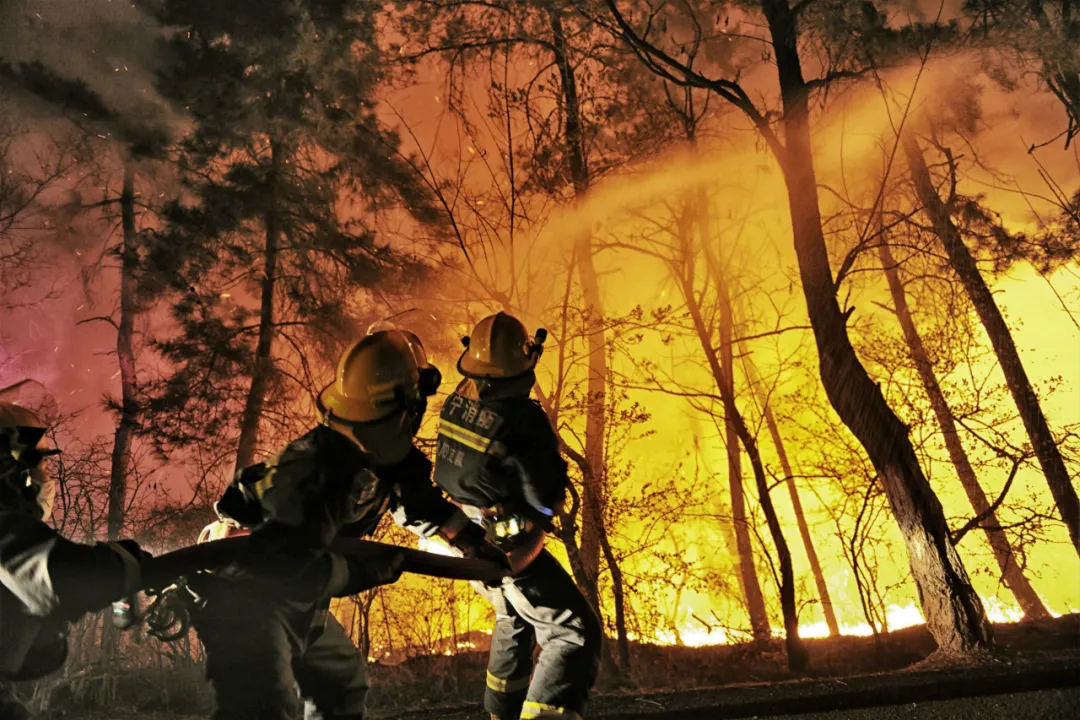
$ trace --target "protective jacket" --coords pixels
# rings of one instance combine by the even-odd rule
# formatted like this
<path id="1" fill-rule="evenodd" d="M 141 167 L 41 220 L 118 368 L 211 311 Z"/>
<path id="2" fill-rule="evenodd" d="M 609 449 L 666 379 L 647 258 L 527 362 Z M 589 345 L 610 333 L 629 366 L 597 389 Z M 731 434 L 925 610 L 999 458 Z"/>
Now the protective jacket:
<path id="1" fill-rule="evenodd" d="M 49 565 L 57 545 L 66 542 L 42 521 L 43 512 L 28 486 L 29 468 L 7 452 L 0 452 L 0 586 L 0 678 L 11 679 L 48 673 L 60 667 L 67 655 L 65 624 L 55 613 L 60 604 L 51 576 Z"/>
<path id="2" fill-rule="evenodd" d="M 583 595 L 556 559 L 543 549 L 544 536 L 565 497 L 568 482 L 567 465 L 560 455 L 558 439 L 544 411 L 527 396 L 535 378 L 531 371 L 515 378 L 490 381 L 482 378 L 466 379 L 445 402 L 440 421 L 435 482 L 486 529 L 491 542 L 504 550 L 515 573 L 496 586 L 473 584 L 494 608 L 496 617 L 488 663 L 485 709 L 498 718 L 559 718 L 579 720 L 597 673 L 602 634 L 598 620 Z M 542 648 L 535 666 L 533 660 L 536 643 Z"/>
<path id="3" fill-rule="evenodd" d="M 391 467 L 373 467 L 369 457 L 345 436 L 328 427 L 319 425 L 267 462 L 240 471 L 214 507 L 222 521 L 251 531 L 252 543 L 264 545 L 266 552 L 236 572 L 220 571 L 193 578 L 189 585 L 206 603 L 193 614 L 194 625 L 207 647 L 207 675 L 217 695 L 215 719 L 277 720 L 291 717 L 289 709 L 295 681 L 328 720 L 363 718 L 367 684 L 363 657 L 328 613 L 331 596 L 349 593 L 319 569 L 327 558 L 341 560 L 326 550 L 338 535 L 363 536 L 373 532 L 385 511 L 400 525 L 423 537 L 446 533 L 455 524 L 464 525 L 468 520 L 431 482 L 431 462 L 414 446 L 404 460 Z M 347 574 L 350 583 L 355 571 L 378 572 L 378 568 L 349 568 Z M 289 583 L 280 583 L 283 565 L 288 567 Z M 382 583 L 362 583 L 357 590 Z"/>
<path id="4" fill-rule="evenodd" d="M 313 549 L 325 549 L 339 533 L 351 536 L 367 535 L 374 530 L 385 511 L 390 511 L 398 524 L 423 537 L 434 535 L 456 514 L 456 509 L 431 482 L 431 462 L 414 446 L 403 462 L 391 467 L 374 468 L 364 453 L 345 436 L 321 424 L 289 445 L 277 457 L 239 472 L 215 507 L 221 519 L 253 530 L 253 536 Z"/>
<path id="5" fill-rule="evenodd" d="M 40 677 L 58 669 L 66 659 L 68 624 L 86 612 L 99 609 L 135 589 L 139 575 L 137 546 L 124 547 L 116 543 L 84 545 L 68 541 L 43 522 L 44 511 L 38 502 L 43 493 L 30 483 L 30 467 L 0 447 L 0 679 L 26 679 Z"/>
<path id="6" fill-rule="evenodd" d="M 544 530 L 550 529 L 553 517 L 564 500 L 568 483 L 566 462 L 560 455 L 558 440 L 547 416 L 540 405 L 507 381 L 496 384 L 467 378 L 445 402 L 440 419 L 434 482 L 475 519 L 482 522 L 483 510 L 499 506 L 509 514 L 521 514 Z M 531 374 L 523 381 L 532 384 Z"/>

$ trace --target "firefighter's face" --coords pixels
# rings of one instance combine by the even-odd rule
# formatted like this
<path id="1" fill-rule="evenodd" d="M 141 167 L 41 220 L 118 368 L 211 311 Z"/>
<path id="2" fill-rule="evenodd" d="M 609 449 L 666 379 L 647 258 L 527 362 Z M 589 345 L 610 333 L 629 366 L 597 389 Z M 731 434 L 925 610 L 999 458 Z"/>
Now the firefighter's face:
<path id="1" fill-rule="evenodd" d="M 43 515 L 42 520 L 47 521 L 51 516 L 55 499 L 56 489 L 56 485 L 47 468 L 42 464 L 31 469 L 30 473 L 31 481 L 37 489 L 37 502 L 42 511 Z"/>
<path id="2" fill-rule="evenodd" d="M 348 438 L 373 459 L 375 464 L 381 466 L 393 465 L 403 460 L 411 449 L 414 433 L 411 412 L 399 411 L 378 422 L 368 423 L 343 424 L 335 421 L 330 422 L 331 427 Z"/>
<path id="3" fill-rule="evenodd" d="M 42 521 L 47 521 L 51 516 L 56 493 L 56 485 L 49 472 L 45 459 L 39 455 L 30 470 L 30 481 L 35 491 L 37 502 L 43 513 Z M 44 452 L 48 450 L 46 441 L 43 437 L 36 445 L 37 450 Z"/>
<path id="4" fill-rule="evenodd" d="M 18 492 L 28 491 L 42 512 L 42 520 L 46 521 L 51 517 L 56 491 L 55 483 L 50 474 L 43 458 L 39 455 L 35 456 L 25 450 L 18 454 L 12 453 L 10 459 L 11 465 L 4 465 L 11 474 L 0 473 L 5 476 L 5 482 L 15 482 L 25 487 Z M 44 438 L 37 445 L 38 450 L 48 451 Z M 10 439 L 0 438 L 0 442 L 8 443 Z M 26 457 L 32 458 L 27 462 Z"/>

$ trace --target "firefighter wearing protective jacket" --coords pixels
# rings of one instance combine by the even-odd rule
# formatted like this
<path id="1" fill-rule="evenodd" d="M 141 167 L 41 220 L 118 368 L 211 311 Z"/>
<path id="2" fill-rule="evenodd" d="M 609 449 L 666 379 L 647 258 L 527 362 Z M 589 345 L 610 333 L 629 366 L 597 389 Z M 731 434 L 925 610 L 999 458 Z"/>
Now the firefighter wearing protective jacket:
<path id="1" fill-rule="evenodd" d="M 191 618 L 207 652 L 207 675 L 216 692 L 216 720 L 283 720 L 294 716 L 297 686 L 327 720 L 363 719 L 368 685 L 364 658 L 329 612 L 329 600 L 397 580 L 401 562 L 376 567 L 328 553 L 327 548 L 337 535 L 361 536 L 373 532 L 384 512 L 390 512 L 397 523 L 422 536 L 439 536 L 471 555 L 471 544 L 483 541 L 482 533 L 468 532 L 468 519 L 431 484 L 431 462 L 412 444 L 430 397 L 440 382 L 438 370 L 428 364 L 416 336 L 395 330 L 370 334 L 347 349 L 339 361 L 336 378 L 317 398 L 323 422 L 265 463 L 241 470 L 215 507 L 223 523 L 250 530 L 253 544 L 265 548 L 265 562 L 197 576 L 188 584 L 200 606 Z M 282 583 L 283 572 L 296 578 Z"/>
<path id="2" fill-rule="evenodd" d="M 515 572 L 498 586 L 473 585 L 495 607 L 496 619 L 488 665 L 485 705 L 493 720 L 513 720 L 531 718 L 580 718 L 598 671 L 602 637 L 599 621 L 571 578 L 544 546 L 545 536 L 566 494 L 567 465 L 560 455 L 557 437 L 542 407 L 529 397 L 546 332 L 541 330 L 531 340 L 520 320 L 501 312 L 481 320 L 468 338 L 457 368 L 465 378 L 447 400 L 441 413 L 434 482 L 462 507 L 505 554 Z M 542 648 L 535 670 L 532 665 L 534 640 Z"/>
<path id="3" fill-rule="evenodd" d="M 0 716 L 6 720 L 25 717 L 24 710 L 1 685 L 7 681 L 39 678 L 58 670 L 66 660 L 68 625 L 83 615 L 103 608 L 140 588 L 141 564 L 149 557 L 134 541 L 88 545 L 68 541 L 47 525 L 56 488 L 42 460 L 58 451 L 45 446 L 46 426 L 35 413 L 18 405 L 0 400 Z"/>

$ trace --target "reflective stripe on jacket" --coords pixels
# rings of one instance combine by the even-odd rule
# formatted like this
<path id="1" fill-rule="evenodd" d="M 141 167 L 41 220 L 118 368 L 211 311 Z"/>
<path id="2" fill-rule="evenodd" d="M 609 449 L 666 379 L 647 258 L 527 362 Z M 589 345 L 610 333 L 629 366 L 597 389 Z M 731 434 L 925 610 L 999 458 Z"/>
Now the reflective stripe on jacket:
<path id="1" fill-rule="evenodd" d="M 482 508 L 502 505 L 512 512 L 521 513 L 546 529 L 565 496 L 567 484 L 567 464 L 560 455 L 558 440 L 547 416 L 539 405 L 525 394 L 496 397 L 485 396 L 481 381 L 466 379 L 446 401 L 441 412 L 434 480 L 436 484 L 461 505 Z"/>

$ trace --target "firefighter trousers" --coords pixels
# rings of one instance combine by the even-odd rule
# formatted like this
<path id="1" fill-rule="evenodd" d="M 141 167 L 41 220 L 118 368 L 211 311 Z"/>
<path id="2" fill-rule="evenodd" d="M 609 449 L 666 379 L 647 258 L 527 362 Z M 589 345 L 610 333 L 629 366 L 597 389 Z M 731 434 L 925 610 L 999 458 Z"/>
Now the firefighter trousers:
<path id="1" fill-rule="evenodd" d="M 215 709 L 211 720 L 294 720 L 304 715 L 296 690 L 298 685 L 303 697 L 310 699 L 324 720 L 363 720 L 368 689 L 366 660 L 349 638 L 340 623 L 328 612 L 325 627 L 312 629 L 313 610 L 301 611 L 287 604 L 236 592 L 210 599 L 206 608 L 193 615 L 194 625 L 206 652 L 206 675 L 215 692 Z"/>
<path id="2" fill-rule="evenodd" d="M 572 579 L 553 556 L 545 550 L 521 573 L 495 587 L 472 583 L 478 592 L 494 606 L 496 617 L 488 664 L 485 709 L 502 720 L 542 718 L 580 718 L 599 669 L 602 633 L 598 619 Z M 541 647 L 535 670 L 533 665 L 534 642 Z"/>

